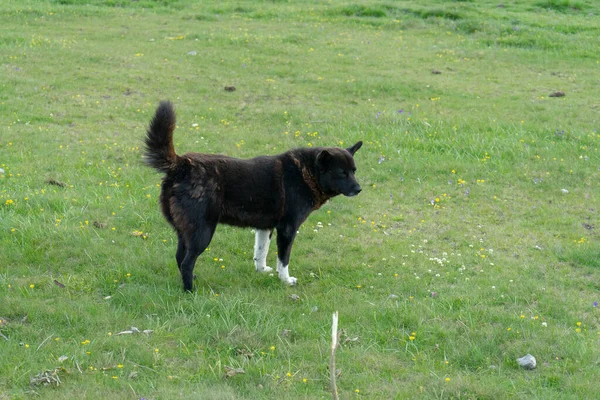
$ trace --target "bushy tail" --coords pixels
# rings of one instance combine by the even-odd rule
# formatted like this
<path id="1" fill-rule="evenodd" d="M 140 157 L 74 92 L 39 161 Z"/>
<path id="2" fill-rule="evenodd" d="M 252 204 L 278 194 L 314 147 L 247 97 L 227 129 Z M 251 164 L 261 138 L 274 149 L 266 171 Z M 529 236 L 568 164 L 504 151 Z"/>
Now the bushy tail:
<path id="1" fill-rule="evenodd" d="M 167 101 L 162 101 L 158 107 L 147 131 L 145 142 L 146 147 L 144 157 L 146 164 L 162 172 L 167 172 L 175 167 L 179 158 L 175 152 L 173 144 L 173 132 L 175 128 L 176 122 L 175 112 L 172 104 Z"/>

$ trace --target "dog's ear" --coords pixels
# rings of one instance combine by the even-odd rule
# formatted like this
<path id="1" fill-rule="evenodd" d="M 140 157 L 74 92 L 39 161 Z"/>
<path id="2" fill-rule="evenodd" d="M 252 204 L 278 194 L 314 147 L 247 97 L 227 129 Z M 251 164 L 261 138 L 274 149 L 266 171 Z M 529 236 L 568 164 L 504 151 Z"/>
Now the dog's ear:
<path id="1" fill-rule="evenodd" d="M 354 155 L 356 151 L 358 151 L 361 147 L 363 143 L 362 141 L 359 141 L 352 146 L 346 149 L 350 154 Z"/>
<path id="2" fill-rule="evenodd" d="M 326 171 L 328 168 L 330 164 L 333 157 L 331 153 L 327 150 L 326 149 L 319 152 L 316 159 L 317 167 L 322 171 Z"/>

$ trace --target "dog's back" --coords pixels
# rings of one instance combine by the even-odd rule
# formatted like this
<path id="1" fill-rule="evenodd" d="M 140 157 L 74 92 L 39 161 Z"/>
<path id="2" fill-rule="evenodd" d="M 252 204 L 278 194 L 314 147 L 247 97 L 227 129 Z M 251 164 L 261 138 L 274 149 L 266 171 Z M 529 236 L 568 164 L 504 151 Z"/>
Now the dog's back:
<path id="1" fill-rule="evenodd" d="M 261 229 L 273 229 L 283 212 L 284 202 L 281 169 L 281 156 L 265 156 L 252 159 L 240 159 L 218 155 L 210 155 L 195 153 L 190 153 L 182 156 L 185 163 L 189 163 L 190 171 L 187 177 L 174 184 L 189 185 L 188 194 L 197 201 L 208 201 L 214 205 L 212 211 L 218 213 L 218 222 L 243 227 L 251 227 Z"/>

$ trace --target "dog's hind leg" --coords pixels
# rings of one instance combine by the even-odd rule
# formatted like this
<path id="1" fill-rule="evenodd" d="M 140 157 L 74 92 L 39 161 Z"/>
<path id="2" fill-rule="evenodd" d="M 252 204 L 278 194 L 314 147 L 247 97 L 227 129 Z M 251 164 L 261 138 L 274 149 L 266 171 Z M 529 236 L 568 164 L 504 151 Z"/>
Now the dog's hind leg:
<path id="1" fill-rule="evenodd" d="M 193 271 L 197 259 L 209 245 L 216 228 L 216 221 L 213 225 L 208 223 L 196 231 L 185 244 L 185 255 L 182 261 L 180 269 L 181 274 L 185 291 L 191 291 L 193 287 L 193 277 L 194 279 Z"/>
<path id="2" fill-rule="evenodd" d="M 279 278 L 285 283 L 291 286 L 297 284 L 297 279 L 289 275 L 289 271 L 288 269 L 291 252 L 291 247 L 297 231 L 297 227 L 289 225 L 291 226 L 285 226 L 277 229 L 277 245 L 278 249 L 277 270 Z"/>
<path id="3" fill-rule="evenodd" d="M 181 271 L 181 266 L 183 261 L 186 254 L 186 248 L 184 239 L 182 235 L 178 232 L 177 233 L 178 241 L 178 245 L 176 255 L 176 259 L 179 270 Z"/>
<path id="4" fill-rule="evenodd" d="M 261 230 L 257 229 L 255 237 L 254 256 L 254 260 L 257 272 L 265 272 L 267 273 L 272 271 L 272 268 L 266 265 L 266 260 L 269 248 L 272 232 L 272 230 Z"/>

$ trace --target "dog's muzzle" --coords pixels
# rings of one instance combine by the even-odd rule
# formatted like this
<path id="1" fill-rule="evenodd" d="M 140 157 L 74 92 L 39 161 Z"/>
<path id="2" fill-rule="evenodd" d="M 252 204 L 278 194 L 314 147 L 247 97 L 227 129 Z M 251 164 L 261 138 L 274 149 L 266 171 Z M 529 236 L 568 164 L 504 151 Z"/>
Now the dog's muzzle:
<path id="1" fill-rule="evenodd" d="M 358 195 L 362 190 L 362 188 L 361 187 L 357 185 L 356 187 L 351 190 L 348 193 L 344 194 L 348 197 L 352 197 Z"/>

